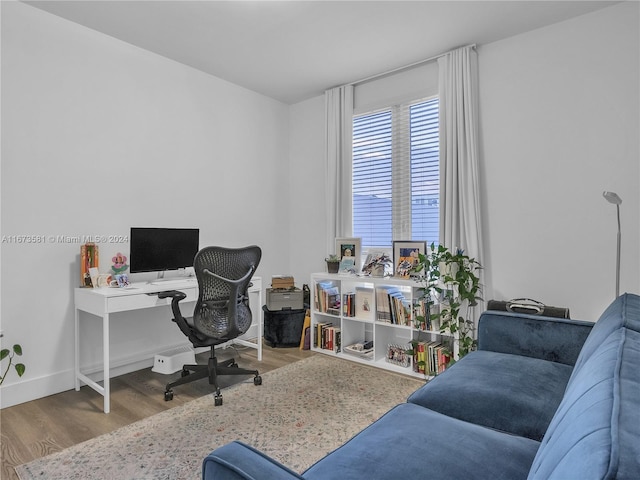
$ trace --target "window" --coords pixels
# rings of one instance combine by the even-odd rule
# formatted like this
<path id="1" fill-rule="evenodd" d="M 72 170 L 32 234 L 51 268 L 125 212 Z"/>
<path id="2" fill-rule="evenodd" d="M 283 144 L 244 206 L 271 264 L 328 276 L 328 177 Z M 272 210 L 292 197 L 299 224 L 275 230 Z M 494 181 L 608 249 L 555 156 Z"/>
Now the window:
<path id="1" fill-rule="evenodd" d="M 394 240 L 425 240 L 429 243 L 438 241 L 439 217 L 439 161 L 438 98 L 431 98 L 355 116 L 353 120 L 353 232 L 355 237 L 361 237 L 363 248 L 390 248 Z"/>

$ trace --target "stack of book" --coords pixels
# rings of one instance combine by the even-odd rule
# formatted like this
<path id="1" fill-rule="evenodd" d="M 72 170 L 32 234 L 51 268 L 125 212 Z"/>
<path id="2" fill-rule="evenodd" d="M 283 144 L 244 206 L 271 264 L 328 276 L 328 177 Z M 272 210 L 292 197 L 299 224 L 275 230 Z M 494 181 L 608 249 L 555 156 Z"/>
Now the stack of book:
<path id="1" fill-rule="evenodd" d="M 429 375 L 436 375 L 443 372 L 450 361 L 450 356 L 447 347 L 436 341 L 430 342 L 421 341 L 414 346 L 413 353 L 413 370 L 416 372 Z"/>
<path id="2" fill-rule="evenodd" d="M 419 298 L 414 300 L 412 311 L 413 311 L 414 327 L 421 330 L 436 331 L 439 329 L 440 322 L 431 318 L 431 317 L 439 312 L 439 305 L 425 298 Z"/>
<path id="3" fill-rule="evenodd" d="M 343 294 L 342 305 L 342 315 L 346 317 L 355 317 L 356 313 L 356 295 L 354 292 L 351 292 Z"/>
<path id="4" fill-rule="evenodd" d="M 391 286 L 382 286 L 376 288 L 376 318 L 378 321 L 400 325 L 411 325 L 413 312 L 410 304 L 401 291 L 395 287 Z"/>
<path id="5" fill-rule="evenodd" d="M 340 292 L 338 287 L 334 283 L 329 281 L 330 282 L 317 282 L 316 285 L 314 298 L 315 302 L 316 310 L 320 312 L 339 316 L 341 312 L 340 310 L 341 306 Z"/>
<path id="6" fill-rule="evenodd" d="M 315 333 L 315 344 L 317 348 L 328 350 L 338 353 L 341 351 L 341 328 L 333 325 L 334 324 L 321 322 L 316 324 Z"/>

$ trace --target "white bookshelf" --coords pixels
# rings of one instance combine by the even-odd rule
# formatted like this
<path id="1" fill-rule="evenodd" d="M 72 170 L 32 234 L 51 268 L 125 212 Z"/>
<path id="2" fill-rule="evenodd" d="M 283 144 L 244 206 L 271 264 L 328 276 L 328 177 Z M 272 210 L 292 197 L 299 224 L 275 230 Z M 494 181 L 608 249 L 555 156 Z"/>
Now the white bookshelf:
<path id="1" fill-rule="evenodd" d="M 389 345 L 410 346 L 412 341 L 439 343 L 447 343 L 453 354 L 454 358 L 458 359 L 458 344 L 454 336 L 436 331 L 422 330 L 415 327 L 413 311 L 414 301 L 421 297 L 422 284 L 411 279 L 363 277 L 323 273 L 313 273 L 311 277 L 311 347 L 313 351 L 421 378 L 426 378 L 424 373 L 414 371 L 412 357 L 408 366 L 401 366 L 387 361 Z M 323 348 L 318 345 L 319 324 L 325 324 L 332 327 L 335 336 L 335 328 L 339 329 L 341 340 L 340 351 L 335 351 L 335 340 L 333 348 Z M 408 305 L 411 312 L 409 318 L 401 313 L 385 320 L 392 313 L 380 303 L 389 298 L 379 293 L 384 289 L 389 289 L 398 300 Z M 368 356 L 349 353 L 347 347 L 357 343 L 361 343 L 373 341 L 373 349 Z M 358 297 L 358 304 L 349 311 L 344 304 L 351 305 L 344 300 L 346 294 L 353 294 L 352 303 Z M 338 309 L 332 308 L 333 304 L 329 298 L 337 293 L 341 304 Z M 366 297 L 370 299 L 368 312 L 363 308 L 361 300 Z M 318 288 L 318 284 L 324 286 L 325 290 Z"/>

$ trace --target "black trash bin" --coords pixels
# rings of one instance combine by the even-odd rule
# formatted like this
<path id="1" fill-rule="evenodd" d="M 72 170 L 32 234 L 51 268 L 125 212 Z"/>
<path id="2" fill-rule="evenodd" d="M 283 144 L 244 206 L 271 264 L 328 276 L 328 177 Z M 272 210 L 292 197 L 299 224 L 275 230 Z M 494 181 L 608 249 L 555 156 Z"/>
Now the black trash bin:
<path id="1" fill-rule="evenodd" d="M 264 340 L 267 345 L 271 347 L 298 347 L 300 343 L 304 321 L 306 313 L 306 309 L 298 309 L 294 310 L 290 309 L 275 311 L 268 310 L 266 306 L 263 306 L 264 320 Z"/>

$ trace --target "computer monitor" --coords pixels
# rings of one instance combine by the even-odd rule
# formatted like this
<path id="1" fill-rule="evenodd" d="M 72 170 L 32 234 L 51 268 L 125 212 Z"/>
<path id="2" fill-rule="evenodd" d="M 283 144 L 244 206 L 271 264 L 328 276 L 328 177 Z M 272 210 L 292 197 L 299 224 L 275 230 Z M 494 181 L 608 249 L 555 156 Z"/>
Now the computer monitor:
<path id="1" fill-rule="evenodd" d="M 169 270 L 176 270 L 193 266 L 194 258 L 199 249 L 199 229 L 193 228 L 159 228 L 131 227 L 130 234 L 130 273 L 155 272 L 163 272 Z"/>

